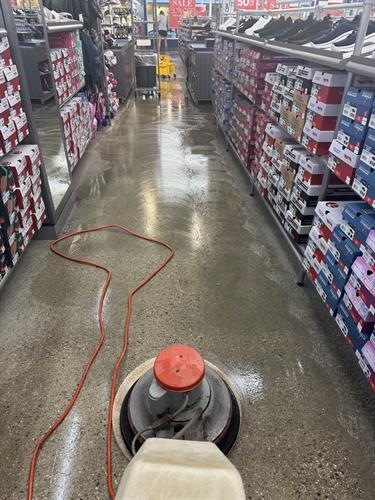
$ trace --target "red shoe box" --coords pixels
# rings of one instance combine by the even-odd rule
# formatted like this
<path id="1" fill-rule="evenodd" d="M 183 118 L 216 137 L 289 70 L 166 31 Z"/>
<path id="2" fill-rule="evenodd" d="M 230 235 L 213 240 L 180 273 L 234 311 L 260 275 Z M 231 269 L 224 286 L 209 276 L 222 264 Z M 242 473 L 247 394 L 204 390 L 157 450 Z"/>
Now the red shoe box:
<path id="1" fill-rule="evenodd" d="M 42 199 L 38 204 L 34 203 L 34 209 L 32 213 L 33 223 L 34 228 L 36 229 L 40 229 L 43 223 L 46 219 L 46 214 L 45 205 Z"/>
<path id="2" fill-rule="evenodd" d="M 304 133 L 302 136 L 301 142 L 304 147 L 309 151 L 314 154 L 318 156 L 327 156 L 329 151 L 329 148 L 331 144 L 331 142 L 326 143 L 318 142 L 314 140 Z"/>
<path id="3" fill-rule="evenodd" d="M 15 125 L 17 130 L 17 134 L 19 142 L 20 142 L 27 136 L 29 132 L 28 127 L 28 123 L 26 113 L 22 112 L 21 114 L 13 119 L 13 121 Z"/>
<path id="4" fill-rule="evenodd" d="M 32 188 L 30 178 L 28 177 L 20 187 L 19 189 L 15 189 L 14 192 L 16 198 L 16 202 L 19 209 L 23 209 L 27 207 L 30 203 L 31 200 L 33 196 Z"/>
<path id="5" fill-rule="evenodd" d="M 24 184 L 26 180 L 29 175 L 27 168 L 27 163 L 25 157 L 8 155 L 0 160 L 0 166 L 10 170 L 12 174 L 15 186 L 18 190 Z"/>
<path id="6" fill-rule="evenodd" d="M 318 129 L 322 131 L 330 131 L 335 130 L 336 123 L 337 121 L 337 117 L 325 117 L 311 111 L 308 111 L 306 118 L 306 123 L 310 128 L 314 128 Z"/>
<path id="7" fill-rule="evenodd" d="M 333 155 L 331 154 L 328 159 L 327 165 L 330 170 L 334 173 L 337 178 L 349 185 L 352 185 L 355 174 L 356 168 L 353 167 L 347 164 Z"/>
<path id="8" fill-rule="evenodd" d="M 0 67 L 2 68 L 6 66 L 12 65 L 11 52 L 9 43 L 8 38 L 5 36 L 0 39 Z"/>
<path id="9" fill-rule="evenodd" d="M 29 173 L 32 177 L 33 173 L 38 172 L 38 168 L 41 164 L 40 152 L 38 145 L 19 145 L 10 153 L 13 155 L 18 155 L 25 156 Z M 37 168 L 35 172 L 33 171 Z"/>
<path id="10" fill-rule="evenodd" d="M 344 93 L 344 87 L 330 87 L 319 85 L 314 83 L 311 90 L 311 96 L 323 103 L 328 104 L 340 104 Z"/>
<path id="11" fill-rule="evenodd" d="M 20 91 L 20 83 L 18 71 L 16 65 L 11 65 L 6 67 L 5 68 L 4 66 L 3 71 L 7 84 L 7 90 L 8 94 L 11 94 Z"/>

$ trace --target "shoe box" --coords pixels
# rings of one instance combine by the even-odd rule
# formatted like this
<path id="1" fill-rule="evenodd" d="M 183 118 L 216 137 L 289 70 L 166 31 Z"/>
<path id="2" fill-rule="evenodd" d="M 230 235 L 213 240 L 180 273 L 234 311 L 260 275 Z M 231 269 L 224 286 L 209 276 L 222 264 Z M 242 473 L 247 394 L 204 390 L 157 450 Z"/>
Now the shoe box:
<path id="1" fill-rule="evenodd" d="M 374 100 L 374 91 L 363 88 L 350 87 L 347 92 L 344 99 L 344 105 L 342 114 L 346 117 L 355 121 L 365 126 L 367 125 L 370 118 Z"/>
<path id="2" fill-rule="evenodd" d="M 229 120 L 231 112 L 232 98 L 232 85 L 227 80 L 217 73 L 213 71 L 211 84 L 212 86 L 212 102 L 216 119 L 225 133 L 229 126 Z M 61 113 L 65 136 L 69 134 L 69 124 L 67 124 L 68 117 L 68 113 Z"/>
<path id="3" fill-rule="evenodd" d="M 21 145 L 0 160 L 0 175 L 1 199 L 7 211 L 9 219 L 3 232 L 3 242 L 7 248 L 7 255 L 5 259 L 9 267 L 14 265 L 30 239 L 46 219 L 46 211 L 41 192 L 40 161 L 39 149 L 37 145 Z"/>
<path id="4" fill-rule="evenodd" d="M 367 378 L 373 390 L 375 391 L 375 338 L 374 334 L 372 334 L 369 341 L 362 347 L 361 352 L 362 360 L 359 359 L 359 362 L 363 371 Z M 361 361 L 364 361 L 362 366 Z"/>
<path id="5" fill-rule="evenodd" d="M 237 152 L 241 159 L 244 166 L 248 167 L 254 158 L 255 144 L 255 115 L 257 107 L 253 105 L 247 100 L 238 94 L 234 99 L 232 107 L 232 112 L 229 121 L 228 134 L 232 143 L 235 147 Z"/>
<path id="6" fill-rule="evenodd" d="M 230 40 L 220 37 L 216 37 L 214 48 L 214 52 L 213 56 L 214 62 L 214 66 L 223 76 L 229 80 L 233 79 L 232 78 L 232 69 L 234 53 L 233 50 L 234 42 Z"/>
<path id="7" fill-rule="evenodd" d="M 365 202 L 349 202 L 346 206 L 343 212 L 343 219 L 340 226 L 343 231 L 353 242 L 358 248 L 361 248 L 361 244 L 364 244 L 371 230 L 375 228 L 375 210 Z"/>
<path id="8" fill-rule="evenodd" d="M 361 255 L 361 251 L 354 244 L 342 230 L 338 225 L 333 231 L 331 237 L 328 241 L 327 246 L 329 250 L 343 270 L 348 274 L 352 264 L 357 257 Z"/>
<path id="9" fill-rule="evenodd" d="M 348 300 L 346 297 L 345 301 L 341 299 L 337 307 L 336 322 L 350 346 L 354 350 L 361 350 L 369 340 L 369 335 L 359 330 L 357 325 L 354 320 L 345 302 Z"/>

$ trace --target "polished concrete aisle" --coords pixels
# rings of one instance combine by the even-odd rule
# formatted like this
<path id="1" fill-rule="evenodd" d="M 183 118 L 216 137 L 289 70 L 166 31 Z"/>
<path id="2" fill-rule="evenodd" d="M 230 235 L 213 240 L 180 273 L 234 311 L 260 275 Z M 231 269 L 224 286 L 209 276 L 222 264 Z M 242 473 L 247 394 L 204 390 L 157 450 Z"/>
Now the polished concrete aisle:
<path id="1" fill-rule="evenodd" d="M 229 374 L 242 395 L 243 420 L 239 438 L 230 458 L 242 474 L 249 499 L 373 499 L 375 489 L 374 414 L 368 406 L 368 388 L 333 321 L 329 319 L 315 291 L 308 285 L 302 289 L 295 286 L 297 269 L 257 197 L 249 198 L 249 186 L 214 123 L 211 107 L 193 107 L 179 81 L 163 83 L 163 100 L 133 103 L 117 116 L 112 127 L 95 140 L 77 171 L 77 205 L 65 231 L 115 222 L 172 244 L 177 254 L 168 267 L 136 297 L 128 355 L 121 371 L 122 376 L 172 342 L 192 345 Z M 62 411 L 98 338 L 96 311 L 103 273 L 63 261 L 49 251 L 47 241 L 33 241 L 0 296 L 1 444 L 0 499 L 24 499 L 31 453 L 36 441 Z M 127 292 L 166 255 L 161 248 L 109 231 L 76 239 L 62 246 L 73 255 L 94 259 L 114 269 L 114 277 L 105 307 L 107 338 L 78 401 L 68 418 L 43 448 L 37 466 L 35 499 L 106 499 L 106 422 L 111 373 L 121 343 Z M 116 484 L 127 462 L 114 444 L 114 471 Z"/>

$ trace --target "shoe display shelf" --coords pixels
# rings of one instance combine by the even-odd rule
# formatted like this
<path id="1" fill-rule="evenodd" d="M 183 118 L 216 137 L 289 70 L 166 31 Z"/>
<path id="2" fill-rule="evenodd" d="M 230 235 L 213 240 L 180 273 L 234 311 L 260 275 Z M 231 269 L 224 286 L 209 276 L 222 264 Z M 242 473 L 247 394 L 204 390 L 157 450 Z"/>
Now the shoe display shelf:
<path id="1" fill-rule="evenodd" d="M 251 184 L 251 194 L 257 192 L 282 235 L 302 268 L 297 284 L 302 285 L 307 273 L 329 312 L 334 318 L 349 345 L 353 350 L 359 365 L 371 387 L 375 392 L 375 312 L 375 284 L 372 277 L 375 272 L 375 222 L 374 199 L 370 195 L 375 189 L 375 114 L 371 97 L 372 92 L 362 92 L 357 82 L 358 76 L 373 78 L 375 74 L 375 60 L 360 55 L 372 5 L 364 5 L 364 11 L 357 35 L 357 43 L 351 56 L 346 58 L 340 53 L 293 45 L 286 42 L 272 42 L 249 36 L 218 31 L 215 35 L 226 45 L 226 54 L 232 47 L 233 57 L 215 58 L 213 78 L 224 82 L 232 91 L 232 104 L 228 111 L 228 102 L 225 116 L 227 127 L 223 130 L 228 146 L 236 155 Z M 263 110 L 263 123 L 269 115 L 277 125 L 267 125 L 268 129 L 284 127 L 290 136 L 281 136 L 285 152 L 305 155 L 300 162 L 306 160 L 306 149 L 311 153 L 311 146 L 305 133 L 297 137 L 278 113 L 277 101 L 265 98 L 259 101 L 254 93 L 249 93 L 241 82 L 235 82 L 235 51 L 244 46 L 266 49 L 268 53 L 282 54 L 299 60 L 304 64 L 333 71 L 341 70 L 341 86 L 342 103 L 335 105 L 335 120 L 325 117 L 326 121 L 309 110 L 310 119 L 319 119 L 326 125 L 330 120 L 329 132 L 325 133 L 329 141 L 323 145 L 330 149 L 324 152 L 320 170 L 313 171 L 314 175 L 321 177 L 321 187 L 316 207 L 309 216 L 309 229 L 307 246 L 296 243 L 285 229 L 285 223 L 275 209 L 271 189 L 269 199 L 265 199 L 262 184 L 256 181 L 247 160 L 237 152 L 242 145 L 231 138 L 230 127 L 231 120 L 241 125 L 241 117 L 235 108 L 239 104 L 241 113 L 254 106 Z M 327 200 L 332 189 L 332 172 L 345 184 L 348 197 L 334 203 Z M 340 158 L 334 156 L 335 148 L 340 152 L 344 149 L 356 153 L 359 164 L 349 175 L 347 167 Z M 361 130 L 361 122 L 354 112 L 358 103 L 359 118 L 362 102 L 368 99 L 366 121 Z M 263 135 L 254 145 L 267 151 L 267 135 Z M 273 72 L 266 76 L 265 84 L 269 91 L 274 87 Z M 264 162 L 259 148 L 254 161 L 259 171 L 259 159 Z M 220 107 L 213 98 L 215 115 L 220 117 Z M 249 99 L 250 106 L 241 106 L 241 99 Z M 355 132 L 364 132 L 356 143 Z M 362 233 L 356 227 L 363 218 Z M 249 113 L 245 116 L 248 121 L 253 119 Z M 356 196 L 366 202 L 355 202 Z M 223 120 L 216 119 L 221 129 Z M 255 117 L 256 131 L 260 127 Z M 288 91 L 284 86 L 284 99 Z M 254 81 L 250 83 L 254 92 Z M 352 189 L 352 198 L 348 188 Z"/>

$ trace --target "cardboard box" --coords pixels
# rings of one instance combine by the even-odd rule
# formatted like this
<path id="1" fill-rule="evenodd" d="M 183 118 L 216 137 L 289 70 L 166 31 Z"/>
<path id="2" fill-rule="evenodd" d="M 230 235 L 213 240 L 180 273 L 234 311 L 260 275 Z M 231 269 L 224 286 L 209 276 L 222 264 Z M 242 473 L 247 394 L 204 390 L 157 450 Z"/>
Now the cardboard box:
<path id="1" fill-rule="evenodd" d="M 324 117 L 338 117 L 340 113 L 341 108 L 340 104 L 327 104 L 320 101 L 315 98 L 316 97 L 311 96 L 308 105 L 308 109 L 317 114 Z"/>
<path id="2" fill-rule="evenodd" d="M 310 266 L 314 269 L 317 274 L 320 272 L 323 260 L 324 260 L 324 254 L 319 250 L 321 249 L 312 247 L 310 241 L 305 250 L 304 255 L 305 260 L 307 260 Z"/>
<path id="3" fill-rule="evenodd" d="M 353 190 L 363 199 L 370 205 L 373 207 L 375 206 L 374 199 L 375 201 L 375 170 L 363 162 L 361 160 L 355 170 L 355 174 L 353 182 Z"/>
<path id="4" fill-rule="evenodd" d="M 338 72 L 327 70 L 317 70 L 314 74 L 313 83 L 328 87 L 345 87 L 347 80 L 347 74 L 344 72 Z"/>
<path id="5" fill-rule="evenodd" d="M 295 89 L 293 98 L 296 103 L 299 107 L 303 109 L 307 109 L 308 104 L 310 99 L 310 95 Z"/>
<path id="6" fill-rule="evenodd" d="M 363 150 L 361 156 L 361 161 L 365 163 L 369 166 L 373 168 L 375 168 L 375 130 L 369 129 L 365 139 L 363 146 Z"/>
<path id="7" fill-rule="evenodd" d="M 345 286 L 345 293 L 353 307 L 354 307 L 363 322 L 362 327 L 363 332 L 363 325 L 369 323 L 374 325 L 375 321 L 375 308 L 372 306 L 368 307 L 359 295 L 356 290 L 348 280 Z"/>
<path id="8" fill-rule="evenodd" d="M 359 249 L 361 243 L 365 242 L 371 230 L 375 228 L 375 210 L 365 202 L 347 203 L 342 215 L 343 219 L 343 223 L 341 223 L 341 228 Z"/>
<path id="9" fill-rule="evenodd" d="M 328 229 L 332 232 L 334 228 L 340 225 L 343 219 L 343 213 L 345 209 L 349 202 L 341 201 L 334 202 L 330 201 L 321 201 L 317 204 L 316 211 L 318 216 Z"/>
<path id="10" fill-rule="evenodd" d="M 346 284 L 350 275 L 344 271 L 335 258 L 331 252 L 328 249 L 321 264 L 321 270 L 325 275 L 331 287 L 338 297 L 341 298 Z"/>
<path id="11" fill-rule="evenodd" d="M 351 167 L 355 168 L 360 158 L 360 155 L 353 152 L 341 144 L 334 138 L 328 151 L 338 158 Z"/>
<path id="12" fill-rule="evenodd" d="M 330 286 L 326 277 L 322 271 L 318 275 L 316 281 L 316 288 L 325 305 L 331 316 L 335 316 L 339 300 L 340 300 L 334 290 Z"/>
<path id="13" fill-rule="evenodd" d="M 311 96 L 321 102 L 327 104 L 333 105 L 337 105 L 341 103 L 342 98 L 344 91 L 344 87 L 330 87 L 313 83 L 311 91 Z"/>
<path id="14" fill-rule="evenodd" d="M 8 155 L 0 160 L 0 166 L 5 168 L 11 170 L 13 178 L 15 185 L 15 187 L 20 188 L 24 183 L 26 179 L 29 175 L 28 173 L 26 159 L 23 157 L 19 157 L 11 155 Z"/>
<path id="15" fill-rule="evenodd" d="M 330 146 L 332 144 L 329 142 L 319 142 L 315 140 L 310 137 L 305 133 L 303 133 L 301 140 L 302 145 L 310 152 L 318 156 L 323 157 L 328 155 Z"/>
<path id="16" fill-rule="evenodd" d="M 361 124 L 366 126 L 369 120 L 371 111 L 373 105 L 374 97 L 374 92 L 363 88 L 350 87 L 347 92 L 344 98 L 344 105 L 342 115 L 355 121 Z"/>
<path id="17" fill-rule="evenodd" d="M 350 119 L 343 116 L 340 121 L 338 129 L 337 141 L 343 145 L 343 146 L 348 148 L 356 154 L 360 154 L 364 142 L 367 130 L 365 126 L 355 121 Z"/>
<path id="18" fill-rule="evenodd" d="M 361 252 L 347 236 L 341 229 L 338 225 L 333 231 L 330 239 L 327 243 L 329 249 L 331 253 L 342 268 L 347 275 L 351 267 L 356 258 L 361 255 Z"/>
<path id="19" fill-rule="evenodd" d="M 345 338 L 346 338 L 351 348 L 355 350 L 357 349 L 361 350 L 364 345 L 368 342 L 368 335 L 363 332 L 359 331 L 357 325 L 354 321 L 343 300 L 342 299 L 339 303 L 337 308 L 336 321 Z"/>
<path id="20" fill-rule="evenodd" d="M 313 112 L 309 110 L 306 116 L 306 122 L 305 126 L 314 129 L 314 128 L 323 131 L 328 131 L 335 130 L 337 118 L 335 117 L 325 117 L 317 113 Z"/>
<path id="21" fill-rule="evenodd" d="M 353 181 L 356 169 L 337 158 L 333 155 L 331 153 L 328 159 L 327 166 L 335 175 L 339 179 L 349 185 L 351 185 Z"/>

